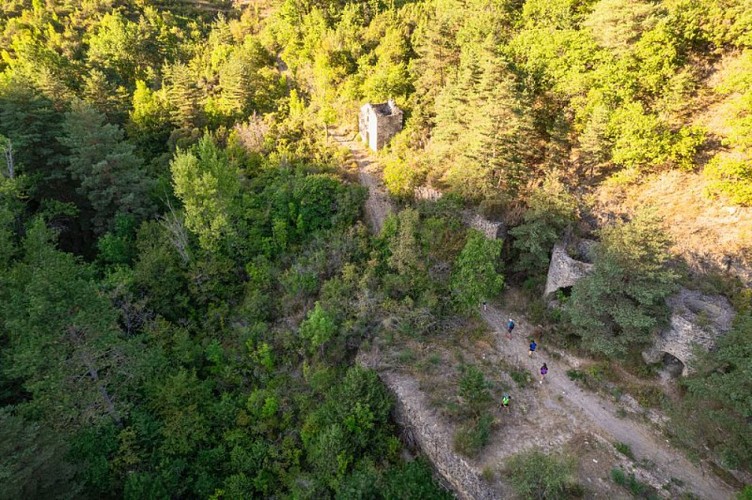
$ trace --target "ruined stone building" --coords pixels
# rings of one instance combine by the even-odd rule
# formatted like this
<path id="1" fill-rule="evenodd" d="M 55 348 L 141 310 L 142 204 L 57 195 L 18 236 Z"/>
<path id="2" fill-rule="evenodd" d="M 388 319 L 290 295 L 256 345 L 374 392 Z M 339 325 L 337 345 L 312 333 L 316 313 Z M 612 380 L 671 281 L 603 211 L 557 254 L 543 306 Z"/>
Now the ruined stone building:
<path id="1" fill-rule="evenodd" d="M 359 125 L 359 130 L 362 140 L 374 151 L 383 148 L 386 143 L 398 132 L 402 130 L 403 113 L 396 105 L 392 99 L 386 103 L 376 104 L 367 103 L 360 108 Z"/>

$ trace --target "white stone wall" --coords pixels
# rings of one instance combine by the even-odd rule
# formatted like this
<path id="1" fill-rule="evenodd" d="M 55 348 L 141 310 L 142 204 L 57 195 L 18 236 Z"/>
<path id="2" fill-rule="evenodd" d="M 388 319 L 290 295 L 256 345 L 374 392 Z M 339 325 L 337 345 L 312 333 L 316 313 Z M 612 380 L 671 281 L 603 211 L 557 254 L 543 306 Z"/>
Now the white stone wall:
<path id="1" fill-rule="evenodd" d="M 388 115 L 382 115 L 377 113 L 373 105 L 369 103 L 362 106 L 360 110 L 359 123 L 359 131 L 363 142 L 367 144 L 372 150 L 376 151 L 384 147 L 393 136 L 402 129 L 403 112 L 390 101 L 389 108 L 392 114 Z"/>

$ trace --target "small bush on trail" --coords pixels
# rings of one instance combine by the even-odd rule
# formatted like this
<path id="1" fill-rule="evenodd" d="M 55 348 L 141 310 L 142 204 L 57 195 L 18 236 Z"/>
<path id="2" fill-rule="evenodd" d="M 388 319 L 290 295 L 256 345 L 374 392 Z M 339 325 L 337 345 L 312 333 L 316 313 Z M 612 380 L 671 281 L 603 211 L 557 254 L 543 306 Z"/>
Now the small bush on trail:
<path id="1" fill-rule="evenodd" d="M 484 374 L 476 367 L 472 365 L 464 368 L 464 372 L 459 382 L 459 395 L 465 403 L 468 410 L 478 418 L 492 400 L 489 390 L 489 384 L 485 379 Z"/>
<path id="2" fill-rule="evenodd" d="M 658 498 L 653 488 L 650 486 L 637 480 L 633 472 L 627 475 L 621 468 L 613 468 L 611 471 L 612 480 L 617 484 L 627 489 L 636 497 L 650 500 Z"/>
<path id="3" fill-rule="evenodd" d="M 493 417 L 489 414 L 484 414 L 477 421 L 460 428 L 455 435 L 454 442 L 455 451 L 469 457 L 475 457 L 485 446 L 488 442 L 490 438 L 493 422 Z"/>
<path id="4" fill-rule="evenodd" d="M 584 493 L 582 488 L 575 480 L 575 462 L 570 458 L 547 455 L 539 451 L 535 450 L 516 455 L 507 461 L 505 470 L 509 481 L 515 490 L 524 499 L 535 499 L 544 498 L 549 500 L 564 499 L 580 496 Z"/>
<path id="5" fill-rule="evenodd" d="M 629 458 L 633 460 L 635 458 L 630 446 L 627 444 L 622 442 L 618 442 L 614 444 L 615 449 L 622 454 Z"/>
<path id="6" fill-rule="evenodd" d="M 529 373 L 525 371 L 518 371 L 516 370 L 509 373 L 510 377 L 515 381 L 520 388 L 524 388 L 532 381 L 531 377 Z"/>

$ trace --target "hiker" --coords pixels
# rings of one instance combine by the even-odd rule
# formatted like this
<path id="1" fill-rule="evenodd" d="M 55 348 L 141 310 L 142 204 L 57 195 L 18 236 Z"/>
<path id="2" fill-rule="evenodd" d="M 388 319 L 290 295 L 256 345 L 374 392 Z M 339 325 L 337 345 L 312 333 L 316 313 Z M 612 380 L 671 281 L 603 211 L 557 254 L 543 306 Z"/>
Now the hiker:
<path id="1" fill-rule="evenodd" d="M 485 300 L 484 299 L 482 303 L 483 307 L 483 310 L 486 311 L 487 309 L 487 301 Z"/>
<path id="2" fill-rule="evenodd" d="M 507 325 L 508 335 L 507 333 L 507 338 L 511 340 L 512 336 L 512 332 L 515 326 L 515 323 L 512 318 L 509 318 Z"/>
<path id="3" fill-rule="evenodd" d="M 540 384 L 543 384 L 544 379 L 546 375 L 548 372 L 547 364 L 545 362 L 540 369 L 541 378 L 540 380 Z"/>
<path id="4" fill-rule="evenodd" d="M 537 347 L 535 340 L 531 339 L 531 341 L 529 347 L 529 356 L 530 358 L 535 351 Z"/>
<path id="5" fill-rule="evenodd" d="M 507 394 L 504 394 L 502 398 L 501 404 L 503 408 L 505 408 L 507 412 L 509 412 L 510 398 L 511 397 Z"/>

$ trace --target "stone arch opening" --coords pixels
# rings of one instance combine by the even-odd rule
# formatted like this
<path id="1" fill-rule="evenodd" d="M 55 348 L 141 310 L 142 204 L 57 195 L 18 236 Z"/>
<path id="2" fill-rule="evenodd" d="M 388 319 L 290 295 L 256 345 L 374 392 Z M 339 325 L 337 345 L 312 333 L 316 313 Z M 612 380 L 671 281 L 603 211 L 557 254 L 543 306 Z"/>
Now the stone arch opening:
<path id="1" fill-rule="evenodd" d="M 685 364 L 679 359 L 673 355 L 667 352 L 665 352 L 663 356 L 663 362 L 664 368 L 673 378 L 677 378 L 681 376 L 685 368 Z"/>

